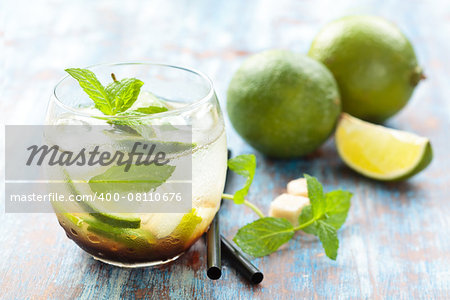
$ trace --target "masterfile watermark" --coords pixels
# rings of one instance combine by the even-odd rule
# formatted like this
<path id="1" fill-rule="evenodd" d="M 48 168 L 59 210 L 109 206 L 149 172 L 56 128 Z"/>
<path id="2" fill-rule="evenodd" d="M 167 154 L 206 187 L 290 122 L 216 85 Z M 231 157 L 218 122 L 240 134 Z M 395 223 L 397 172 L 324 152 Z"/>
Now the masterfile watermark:
<path id="1" fill-rule="evenodd" d="M 126 153 L 122 151 L 115 151 L 114 154 L 108 151 L 99 152 L 100 146 L 96 145 L 92 151 L 87 151 L 86 148 L 82 148 L 77 154 L 72 151 L 62 151 L 58 145 L 54 145 L 50 147 L 47 145 L 32 145 L 26 149 L 30 151 L 30 155 L 26 163 L 27 167 L 33 164 L 33 162 L 38 166 L 42 165 L 45 159 L 49 155 L 47 162 L 50 166 L 58 165 L 61 166 L 71 166 L 75 164 L 78 166 L 88 165 L 93 166 L 97 165 L 106 166 L 115 164 L 119 166 L 125 165 L 124 171 L 128 172 L 132 165 L 145 165 L 147 166 L 153 164 L 160 166 L 168 164 L 170 160 L 166 158 L 166 153 L 162 151 L 155 151 L 157 145 L 138 142 L 135 142 L 130 153 Z M 35 159 L 38 154 L 40 154 L 36 160 Z M 138 148 L 142 148 L 141 152 Z"/>
<path id="2" fill-rule="evenodd" d="M 192 153 L 195 145 L 192 141 L 192 131 L 190 126 L 178 126 L 176 136 L 171 136 L 166 126 L 153 126 L 154 137 L 144 137 L 140 135 L 122 131 L 110 126 L 80 126 L 74 125 L 16 126 L 6 125 L 5 130 L 5 212 L 52 212 L 57 205 L 58 211 L 88 213 L 182 213 L 190 211 L 192 207 Z"/>

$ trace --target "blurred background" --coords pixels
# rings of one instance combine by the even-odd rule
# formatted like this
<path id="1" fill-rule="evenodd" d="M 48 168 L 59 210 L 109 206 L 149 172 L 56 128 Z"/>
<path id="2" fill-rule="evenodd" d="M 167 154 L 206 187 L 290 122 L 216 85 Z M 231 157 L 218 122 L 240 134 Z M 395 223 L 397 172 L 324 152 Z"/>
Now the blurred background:
<path id="1" fill-rule="evenodd" d="M 295 1 L 289 0 L 267 1 L 110 1 L 66 1 L 50 0 L 27 1 L 23 0 L 11 1 L 2 0 L 1 5 L 1 69 L 2 99 L 0 108 L 3 123 L 14 124 L 41 124 L 52 88 L 64 74 L 64 69 L 68 67 L 81 67 L 99 63 L 127 61 L 154 61 L 197 68 L 210 76 L 214 83 L 223 108 L 225 104 L 227 86 L 233 73 L 248 55 L 270 48 L 284 48 L 299 52 L 306 53 L 314 36 L 322 26 L 334 19 L 351 14 L 374 14 L 384 16 L 398 25 L 406 34 L 414 45 L 420 62 L 424 67 L 429 80 L 420 85 L 408 107 L 397 117 L 400 118 L 415 106 L 431 102 L 429 97 L 441 92 L 445 85 L 439 85 L 445 78 L 444 71 L 450 67 L 446 54 L 450 49 L 446 40 L 450 32 L 450 9 L 442 6 L 440 1 L 400 1 Z M 442 103 L 449 110 L 449 100 Z"/>
<path id="2" fill-rule="evenodd" d="M 35 293 L 50 297 L 99 296 L 98 286 L 105 283 L 105 294 L 126 296 L 153 295 L 152 286 L 165 285 L 161 298 L 167 296 L 200 295 L 221 298 L 263 296 L 274 298 L 292 295 L 297 292 L 306 297 L 324 297 L 337 294 L 343 297 L 370 298 L 393 295 L 416 295 L 412 288 L 418 288 L 418 294 L 439 297 L 447 294 L 450 278 L 448 268 L 450 247 L 448 237 L 449 220 L 448 189 L 450 162 L 448 145 L 450 118 L 450 76 L 450 5 L 443 1 L 412 0 L 408 1 L 381 0 L 350 1 L 342 0 L 213 1 L 189 0 L 160 1 L 64 0 L 0 0 L 0 115 L 2 124 L 43 124 L 47 103 L 55 85 L 65 74 L 63 69 L 110 62 L 137 61 L 159 62 L 195 68 L 207 74 L 213 81 L 225 116 L 228 142 L 235 155 L 254 152 L 234 131 L 226 115 L 226 90 L 233 73 L 248 55 L 267 49 L 280 48 L 306 53 L 314 36 L 327 23 L 342 16 L 354 14 L 371 14 L 385 17 L 398 25 L 414 45 L 420 64 L 424 67 L 427 79 L 419 85 L 408 105 L 398 114 L 388 121 L 387 125 L 429 137 L 434 145 L 435 158 L 430 167 L 407 183 L 398 185 L 375 183 L 357 176 L 342 165 L 330 140 L 315 156 L 316 160 L 298 160 L 293 163 L 270 161 L 258 155 L 259 165 L 255 187 L 250 195 L 266 210 L 274 195 L 279 194 L 287 181 L 306 171 L 321 178 L 332 189 L 340 178 L 339 186 L 350 187 L 358 197 L 354 202 L 337 263 L 332 263 L 325 259 L 318 243 L 303 240 L 291 243 L 289 249 L 256 261 L 267 273 L 262 287 L 253 288 L 229 272 L 220 283 L 204 282 L 204 247 L 197 245 L 170 270 L 124 271 L 96 264 L 67 240 L 53 215 L 6 215 L 0 211 L 0 237 L 2 257 L 0 261 L 0 288 L 5 289 L 30 289 L 27 295 Z M 222 221 L 225 234 L 233 234 L 241 224 L 235 224 L 233 220 L 249 220 L 249 212 L 226 205 Z M 29 273 L 29 269 L 44 267 L 54 275 L 40 278 Z M 16 263 L 28 262 L 22 269 Z M 325 156 L 332 157 L 326 161 L 319 159 Z M 221 284 L 220 291 L 213 284 Z M 276 172 L 283 167 L 284 174 Z M 420 239 L 421 247 L 414 245 Z M 22 275 L 22 282 L 15 280 Z"/>

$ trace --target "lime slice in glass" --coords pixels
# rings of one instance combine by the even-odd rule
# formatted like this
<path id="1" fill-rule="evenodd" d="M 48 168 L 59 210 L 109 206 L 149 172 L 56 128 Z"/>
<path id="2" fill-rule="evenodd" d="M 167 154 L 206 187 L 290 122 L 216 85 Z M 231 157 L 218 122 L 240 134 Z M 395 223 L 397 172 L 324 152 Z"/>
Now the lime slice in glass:
<path id="1" fill-rule="evenodd" d="M 141 219 L 138 214 L 132 213 L 115 213 L 109 212 L 113 209 L 110 206 L 108 209 L 108 205 L 114 205 L 117 203 L 114 201 L 104 201 L 99 200 L 95 201 L 78 201 L 79 205 L 84 208 L 94 217 L 100 221 L 115 227 L 128 228 L 140 228 Z M 73 195 L 93 195 L 92 191 L 88 188 L 88 184 L 84 182 L 78 184 L 72 181 L 71 177 L 67 170 L 63 170 L 64 175 L 66 180 L 68 191 L 70 193 Z"/>

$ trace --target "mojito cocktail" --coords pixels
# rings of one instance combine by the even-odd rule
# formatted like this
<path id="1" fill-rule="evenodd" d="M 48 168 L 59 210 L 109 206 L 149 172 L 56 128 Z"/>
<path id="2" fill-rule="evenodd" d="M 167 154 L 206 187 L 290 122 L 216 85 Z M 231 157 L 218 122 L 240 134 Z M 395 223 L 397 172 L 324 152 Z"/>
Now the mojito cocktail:
<path id="1" fill-rule="evenodd" d="M 46 124 L 55 127 L 54 132 L 62 132 L 46 139 L 50 145 L 57 145 L 60 152 L 64 151 L 90 153 L 100 145 L 98 152 L 108 152 L 110 157 L 117 153 L 124 153 L 122 159 L 128 163 L 120 165 L 100 163 L 89 165 L 53 166 L 47 170 L 48 178 L 60 179 L 59 193 L 76 196 L 76 201 L 54 203 L 53 207 L 59 222 L 70 239 L 95 258 L 111 264 L 129 267 L 155 265 L 173 260 L 189 248 L 207 229 L 219 207 L 225 179 L 227 154 L 226 140 L 222 115 L 210 80 L 202 74 L 191 70 L 165 65 L 137 63 L 96 66 L 88 69 L 92 74 L 82 69 L 69 69 L 72 73 L 57 85 L 48 108 Z M 149 148 L 153 149 L 152 163 L 144 164 L 138 160 L 143 158 L 135 153 L 150 153 Z M 72 135 L 69 129 L 75 127 L 78 136 Z M 91 78 L 95 72 L 98 82 Z"/>

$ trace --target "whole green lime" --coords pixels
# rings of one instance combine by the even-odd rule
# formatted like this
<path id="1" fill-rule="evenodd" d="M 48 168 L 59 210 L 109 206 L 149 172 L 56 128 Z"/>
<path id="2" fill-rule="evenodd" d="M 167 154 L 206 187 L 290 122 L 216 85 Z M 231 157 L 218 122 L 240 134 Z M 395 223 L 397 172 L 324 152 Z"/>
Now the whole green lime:
<path id="1" fill-rule="evenodd" d="M 236 131 L 253 147 L 268 156 L 282 158 L 297 157 L 310 153 L 320 146 L 332 133 L 340 113 L 340 98 L 337 84 L 329 70 L 320 63 L 304 55 L 282 50 L 270 50 L 252 56 L 246 60 L 233 76 L 227 94 L 227 109 L 229 117 Z"/>
<path id="2" fill-rule="evenodd" d="M 368 121 L 381 122 L 392 116 L 405 106 L 419 81 L 423 78 L 422 71 L 418 64 L 414 50 L 410 42 L 396 26 L 382 18 L 373 16 L 349 16 L 330 23 L 315 37 L 308 54 L 311 57 L 324 63 L 333 74 L 338 83 L 342 99 L 342 107 L 345 112 Z"/>

